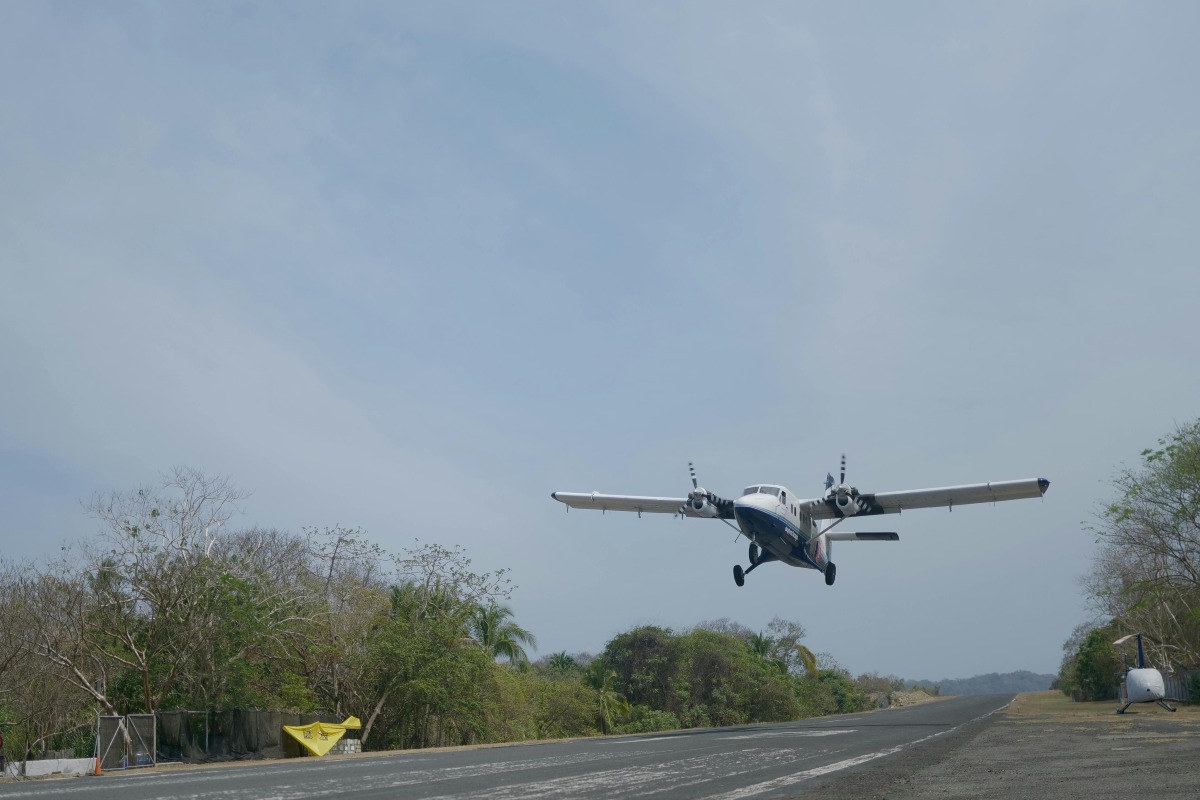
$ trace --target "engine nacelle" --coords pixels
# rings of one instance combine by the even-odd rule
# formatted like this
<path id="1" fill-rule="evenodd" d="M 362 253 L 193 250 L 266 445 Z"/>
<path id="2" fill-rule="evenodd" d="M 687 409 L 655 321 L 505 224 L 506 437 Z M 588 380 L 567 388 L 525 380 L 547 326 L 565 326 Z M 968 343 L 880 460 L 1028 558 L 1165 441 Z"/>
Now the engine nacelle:
<path id="1" fill-rule="evenodd" d="M 717 517 L 719 513 L 718 509 L 710 502 L 706 494 L 702 494 L 696 493 L 689 497 L 688 505 L 690 513 L 702 517 L 710 518 Z"/>
<path id="2" fill-rule="evenodd" d="M 852 489 L 848 491 L 839 490 L 835 497 L 835 504 L 842 515 L 847 517 L 855 515 L 864 509 L 856 495 L 856 491 Z"/>
<path id="3" fill-rule="evenodd" d="M 1135 668 L 1129 670 L 1126 676 L 1126 688 L 1127 700 L 1132 703 L 1157 701 L 1165 698 L 1165 686 L 1163 676 L 1159 670 L 1151 668 Z"/>

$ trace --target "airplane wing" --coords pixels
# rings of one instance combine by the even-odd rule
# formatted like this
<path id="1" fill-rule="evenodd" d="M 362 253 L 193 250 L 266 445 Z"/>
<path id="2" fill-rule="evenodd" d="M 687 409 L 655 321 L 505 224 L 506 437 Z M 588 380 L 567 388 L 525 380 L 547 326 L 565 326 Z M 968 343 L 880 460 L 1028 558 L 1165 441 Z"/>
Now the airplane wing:
<path id="1" fill-rule="evenodd" d="M 644 513 L 661 513 L 676 514 L 689 500 L 685 497 L 650 497 L 600 494 L 595 492 L 587 493 L 553 492 L 552 498 L 573 508 L 591 509 L 605 511 L 611 510 Z M 732 520 L 732 503 L 728 512 L 723 507 L 716 516 Z M 694 513 L 689 505 L 685 511 L 685 516 L 700 517 L 704 515 Z"/>
<path id="2" fill-rule="evenodd" d="M 809 501 L 808 513 L 815 519 L 835 519 L 847 516 L 865 516 L 892 513 L 921 508 L 946 507 L 952 510 L 954 506 L 960 505 L 1042 497 L 1048 488 L 1050 482 L 1042 477 L 1013 481 L 993 482 L 925 489 L 878 493 L 863 493 L 852 496 L 855 512 L 851 515 L 839 508 L 835 496 Z"/>

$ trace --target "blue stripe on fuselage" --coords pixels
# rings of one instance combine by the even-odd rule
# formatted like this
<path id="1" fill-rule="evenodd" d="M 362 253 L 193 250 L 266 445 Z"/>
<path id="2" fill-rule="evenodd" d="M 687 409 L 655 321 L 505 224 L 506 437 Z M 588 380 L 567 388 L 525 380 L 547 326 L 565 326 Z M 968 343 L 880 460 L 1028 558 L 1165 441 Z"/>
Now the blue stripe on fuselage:
<path id="1" fill-rule="evenodd" d="M 792 521 L 776 513 L 754 506 L 735 506 L 734 512 L 740 525 L 750 529 L 755 535 L 761 531 L 764 537 L 772 537 L 790 543 L 791 537 L 786 536 L 784 532 L 790 532 L 798 542 L 792 549 L 789 555 L 802 561 L 818 571 L 823 569 L 808 556 L 807 547 L 810 540 Z"/>

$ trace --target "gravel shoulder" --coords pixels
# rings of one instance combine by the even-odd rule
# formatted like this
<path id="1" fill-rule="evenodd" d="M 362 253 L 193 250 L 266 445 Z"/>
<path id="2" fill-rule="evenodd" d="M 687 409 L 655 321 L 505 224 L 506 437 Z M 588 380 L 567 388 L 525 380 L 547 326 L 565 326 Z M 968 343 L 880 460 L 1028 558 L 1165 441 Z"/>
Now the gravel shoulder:
<path id="1" fill-rule="evenodd" d="M 1074 703 L 1057 692 L 1021 694 L 1002 712 L 950 734 L 881 760 L 878 766 L 839 777 L 810 788 L 798 796 L 819 796 L 824 800 L 924 800 L 953 798 L 1074 799 L 1128 798 L 1172 800 L 1200 797 L 1200 706 L 1183 706 L 1173 714 L 1153 704 L 1133 705 L 1125 715 L 1115 714 L 1116 702 Z"/>

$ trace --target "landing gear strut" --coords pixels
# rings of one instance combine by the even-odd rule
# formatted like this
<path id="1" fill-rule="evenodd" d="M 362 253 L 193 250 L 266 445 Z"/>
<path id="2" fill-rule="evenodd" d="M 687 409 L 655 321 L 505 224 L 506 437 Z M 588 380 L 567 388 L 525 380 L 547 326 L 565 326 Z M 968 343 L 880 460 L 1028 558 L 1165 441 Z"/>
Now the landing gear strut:
<path id="1" fill-rule="evenodd" d="M 736 585 L 740 587 L 744 585 L 746 576 L 756 568 L 772 558 L 762 558 L 756 545 L 752 544 L 750 553 L 751 557 L 751 565 L 747 568 L 743 569 L 742 565 L 735 565 L 733 569 L 734 578 Z"/>
<path id="2" fill-rule="evenodd" d="M 836 577 L 836 567 L 834 563 L 829 562 L 825 570 L 825 581 L 826 585 L 831 586 L 833 585 Z"/>

